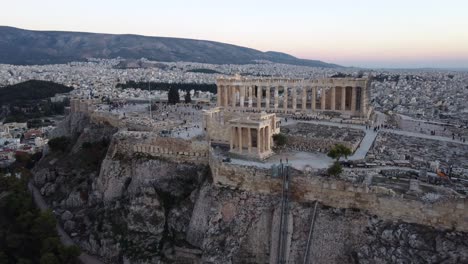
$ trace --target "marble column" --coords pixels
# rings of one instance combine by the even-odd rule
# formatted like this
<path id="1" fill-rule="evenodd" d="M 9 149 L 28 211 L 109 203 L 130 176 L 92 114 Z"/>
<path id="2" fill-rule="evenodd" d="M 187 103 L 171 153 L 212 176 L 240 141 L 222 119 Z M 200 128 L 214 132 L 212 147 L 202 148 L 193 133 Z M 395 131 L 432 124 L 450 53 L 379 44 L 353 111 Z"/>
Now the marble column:
<path id="1" fill-rule="evenodd" d="M 247 133 L 248 133 L 247 137 L 248 143 L 248 153 L 250 154 L 252 150 L 252 146 L 251 133 L 251 128 L 247 128 Z"/>
<path id="2" fill-rule="evenodd" d="M 236 106 L 236 91 L 237 87 L 235 86 L 231 86 L 231 105 L 234 109 Z"/>
<path id="3" fill-rule="evenodd" d="M 296 110 L 297 106 L 297 88 L 295 85 L 292 89 L 292 109 L 295 110 Z"/>
<path id="4" fill-rule="evenodd" d="M 266 135 L 267 135 L 267 127 L 264 127 L 263 130 L 263 152 L 266 152 L 267 150 L 268 143 L 267 142 L 268 139 Z"/>
<path id="5" fill-rule="evenodd" d="M 260 138 L 261 133 L 261 129 L 260 126 L 257 130 L 257 153 L 260 154 L 261 150 L 261 136 Z"/>
<path id="6" fill-rule="evenodd" d="M 274 106 L 275 110 L 278 109 L 279 97 L 278 99 L 279 95 L 279 87 L 277 86 L 275 86 L 274 95 Z"/>
<path id="7" fill-rule="evenodd" d="M 363 87 L 361 87 L 361 107 L 360 112 L 364 115 L 368 114 L 367 113 L 368 106 L 367 105 L 367 87 L 365 86 Z"/>
<path id="8" fill-rule="evenodd" d="M 356 87 L 352 87 L 351 105 L 351 111 L 354 112 L 356 111 Z"/>
<path id="9" fill-rule="evenodd" d="M 238 127 L 238 138 L 239 142 L 238 143 L 238 147 L 239 153 L 242 153 L 242 127 Z"/>
<path id="10" fill-rule="evenodd" d="M 270 86 L 267 86 L 266 89 L 266 109 L 269 109 L 270 107 Z"/>
<path id="11" fill-rule="evenodd" d="M 321 110 L 326 110 L 326 91 L 325 87 L 322 87 L 321 94 Z"/>
<path id="12" fill-rule="evenodd" d="M 271 139 L 270 135 L 271 131 L 271 127 L 269 126 L 267 126 L 267 136 L 266 134 L 267 140 L 267 150 L 270 151 L 271 149 Z"/>
<path id="13" fill-rule="evenodd" d="M 252 87 L 250 84 L 248 88 L 249 95 L 249 99 L 248 104 L 249 108 L 252 108 L 253 102 L 253 96 Z"/>
<path id="14" fill-rule="evenodd" d="M 223 105 L 224 107 L 228 107 L 228 92 L 229 86 L 224 86 L 223 89 L 224 100 Z"/>
<path id="15" fill-rule="evenodd" d="M 342 87 L 341 90 L 341 109 L 339 110 L 344 111 L 346 110 L 346 87 Z"/>
<path id="16" fill-rule="evenodd" d="M 332 111 L 336 110 L 336 87 L 332 87 L 331 90 L 331 110 L 334 110 Z"/>
<path id="17" fill-rule="evenodd" d="M 244 108 L 245 92 L 245 86 L 240 86 L 240 107 L 243 108 Z"/>
<path id="18" fill-rule="evenodd" d="M 262 96 L 263 92 L 262 89 L 264 89 L 260 86 L 257 86 L 257 109 L 261 109 Z"/>
<path id="19" fill-rule="evenodd" d="M 315 111 L 316 109 L 316 99 L 317 89 L 314 85 L 312 88 L 311 103 L 311 107 L 312 111 Z"/>
<path id="20" fill-rule="evenodd" d="M 286 87 L 288 86 L 284 87 L 284 91 L 283 96 L 284 96 L 283 101 L 283 106 L 284 110 L 287 110 L 288 108 L 288 87 Z"/>
<path id="21" fill-rule="evenodd" d="M 306 111 L 307 107 L 306 109 L 307 103 L 307 88 L 304 86 L 303 85 L 302 92 L 302 110 L 305 111 Z"/>
<path id="22" fill-rule="evenodd" d="M 234 145 L 235 131 L 235 127 L 231 127 L 231 131 L 230 144 L 230 150 L 232 151 L 234 149 Z"/>
<path id="23" fill-rule="evenodd" d="M 222 106 L 221 99 L 222 99 L 221 96 L 222 98 L 221 91 L 222 89 L 220 85 L 217 85 L 217 105 L 218 107 Z"/>

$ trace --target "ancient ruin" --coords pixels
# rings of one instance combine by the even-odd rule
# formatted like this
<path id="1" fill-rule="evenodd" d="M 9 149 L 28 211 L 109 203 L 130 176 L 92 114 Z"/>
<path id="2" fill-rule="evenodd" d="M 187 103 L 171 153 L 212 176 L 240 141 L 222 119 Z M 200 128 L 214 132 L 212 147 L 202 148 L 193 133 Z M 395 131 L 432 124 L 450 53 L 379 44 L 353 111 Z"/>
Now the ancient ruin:
<path id="1" fill-rule="evenodd" d="M 272 136 L 280 132 L 279 124 L 275 114 L 266 114 L 265 112 L 257 113 L 247 113 L 231 111 L 227 111 L 218 107 L 216 108 L 204 111 L 204 130 L 206 131 L 207 139 L 210 143 L 229 144 L 231 153 L 242 155 L 246 155 L 254 158 L 263 159 L 272 155 L 272 147 L 273 143 Z"/>
<path id="2" fill-rule="evenodd" d="M 371 113 L 372 109 L 368 102 L 370 91 L 370 80 L 367 78 L 340 78 L 306 79 L 266 78 L 248 78 L 237 75 L 233 78 L 217 78 L 217 103 L 219 107 L 223 107 L 227 109 L 246 110 L 263 111 L 281 113 L 286 113 L 337 112 L 345 116 L 353 117 L 368 118 Z"/>

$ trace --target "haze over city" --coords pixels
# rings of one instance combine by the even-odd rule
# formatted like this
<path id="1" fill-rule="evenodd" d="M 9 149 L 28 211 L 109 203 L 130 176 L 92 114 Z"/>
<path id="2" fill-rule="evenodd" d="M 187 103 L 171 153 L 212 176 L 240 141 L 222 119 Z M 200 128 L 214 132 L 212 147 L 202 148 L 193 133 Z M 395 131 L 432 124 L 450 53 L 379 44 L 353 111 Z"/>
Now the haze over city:
<path id="1" fill-rule="evenodd" d="M 0 25 L 10 26 L 36 30 L 52 30 L 144 35 L 211 40 L 249 47 L 263 51 L 281 51 L 305 59 L 316 59 L 345 66 L 397 68 L 468 68 L 468 20 L 466 16 L 468 2 L 461 0 L 372 1 L 368 0 L 344 1 L 306 1 L 300 0 L 286 1 L 216 1 L 212 0 L 194 1 L 152 1 L 148 0 L 130 1 L 70 1 L 48 0 L 43 1 L 26 0 L 22 1 L 9 1 L 2 4 L 3 13 L 0 19 Z"/>

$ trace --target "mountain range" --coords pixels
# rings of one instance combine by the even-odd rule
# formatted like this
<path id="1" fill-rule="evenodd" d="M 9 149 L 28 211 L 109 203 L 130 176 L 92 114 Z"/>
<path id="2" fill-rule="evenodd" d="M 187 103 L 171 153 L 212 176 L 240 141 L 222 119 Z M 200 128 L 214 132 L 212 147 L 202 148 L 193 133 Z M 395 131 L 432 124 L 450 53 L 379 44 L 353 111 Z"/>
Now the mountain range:
<path id="1" fill-rule="evenodd" d="M 0 63 L 7 64 L 27 65 L 42 64 L 56 64 L 74 61 L 83 61 L 89 58 L 98 58 L 107 59 L 120 57 L 127 59 L 135 59 L 146 58 L 150 60 L 168 62 L 176 62 L 180 61 L 219 64 L 248 64 L 263 61 L 267 61 L 294 65 L 332 68 L 341 66 L 317 60 L 300 59 L 284 53 L 270 51 L 266 52 L 244 47 L 212 41 L 163 37 L 153 37 L 125 34 L 124 35 L 57 31 L 34 31 L 5 26 L 0 26 Z"/>

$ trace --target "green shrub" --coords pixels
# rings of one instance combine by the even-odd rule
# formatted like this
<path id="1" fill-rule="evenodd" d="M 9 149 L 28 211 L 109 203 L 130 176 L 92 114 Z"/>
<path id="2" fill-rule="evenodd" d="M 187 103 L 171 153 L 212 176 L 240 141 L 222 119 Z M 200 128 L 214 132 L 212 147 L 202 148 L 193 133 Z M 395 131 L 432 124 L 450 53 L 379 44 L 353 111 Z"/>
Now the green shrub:
<path id="1" fill-rule="evenodd" d="M 329 151 L 328 156 L 338 161 L 340 158 L 344 156 L 346 159 L 349 155 L 353 154 L 352 153 L 351 149 L 341 144 L 337 144 Z"/>
<path id="2" fill-rule="evenodd" d="M 287 136 L 285 134 L 281 133 L 273 135 L 273 140 L 275 144 L 275 146 L 280 147 L 282 147 L 286 145 L 287 143 Z"/>
<path id="3" fill-rule="evenodd" d="M 336 161 L 328 168 L 327 173 L 332 176 L 337 176 L 341 174 L 343 170 L 341 164 L 337 161 Z"/>

